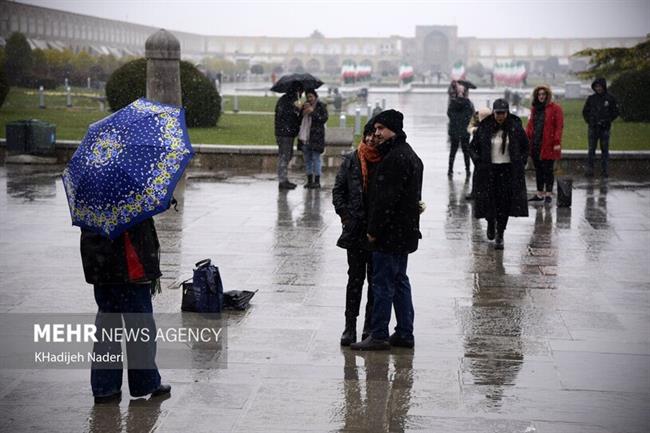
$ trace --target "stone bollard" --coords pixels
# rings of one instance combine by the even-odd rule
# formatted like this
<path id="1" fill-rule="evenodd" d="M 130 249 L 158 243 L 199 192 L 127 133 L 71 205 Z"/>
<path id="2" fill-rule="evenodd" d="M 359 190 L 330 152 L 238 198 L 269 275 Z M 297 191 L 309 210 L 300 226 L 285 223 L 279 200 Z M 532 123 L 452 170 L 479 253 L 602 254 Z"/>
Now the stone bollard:
<path id="1" fill-rule="evenodd" d="M 66 107 L 70 108 L 71 106 L 72 108 L 71 90 L 72 89 L 68 86 L 66 86 Z"/>
<path id="2" fill-rule="evenodd" d="M 44 109 L 46 108 L 45 101 L 44 88 L 43 86 L 39 86 L 39 107 L 40 109 Z"/>
<path id="3" fill-rule="evenodd" d="M 168 31 L 162 29 L 148 37 L 145 43 L 145 56 L 147 60 L 147 69 L 146 98 L 167 104 L 182 106 L 180 75 L 180 44 L 177 38 Z"/>
<path id="4" fill-rule="evenodd" d="M 382 104 L 381 102 L 382 111 L 386 109 L 386 99 L 384 98 L 382 98 Z"/>
<path id="5" fill-rule="evenodd" d="M 91 78 L 89 77 L 87 77 L 87 88 L 90 89 L 91 89 Z"/>
<path id="6" fill-rule="evenodd" d="M 234 113 L 238 113 L 239 111 L 239 104 L 238 95 L 236 90 L 235 88 L 235 92 L 233 96 L 233 111 Z"/>
<path id="7" fill-rule="evenodd" d="M 371 104 L 367 104 L 367 119 L 370 119 L 372 116 L 372 111 L 373 109 Z"/>
<path id="8" fill-rule="evenodd" d="M 180 44 L 177 38 L 168 31 L 162 29 L 149 36 L 145 43 L 145 56 L 147 60 L 146 85 L 146 98 L 170 105 L 182 106 L 180 71 Z M 185 172 L 176 186 L 173 197 L 178 201 L 180 210 L 184 203 L 184 194 L 186 179 Z"/>
<path id="9" fill-rule="evenodd" d="M 355 135 L 357 135 L 361 134 L 361 110 L 358 106 L 355 110 L 355 126 L 354 131 Z"/>
<path id="10" fill-rule="evenodd" d="M 346 126 L 346 115 L 343 113 L 342 112 L 339 118 L 340 122 L 339 123 L 339 127 L 341 128 L 345 128 Z"/>

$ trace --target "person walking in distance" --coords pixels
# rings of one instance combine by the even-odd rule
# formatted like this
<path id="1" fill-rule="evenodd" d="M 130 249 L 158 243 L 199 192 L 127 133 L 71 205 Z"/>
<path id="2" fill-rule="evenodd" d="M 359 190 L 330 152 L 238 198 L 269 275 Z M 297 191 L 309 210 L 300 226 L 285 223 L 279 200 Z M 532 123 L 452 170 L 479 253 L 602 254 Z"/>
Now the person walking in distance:
<path id="1" fill-rule="evenodd" d="M 563 112 L 560 106 L 552 101 L 552 93 L 549 86 L 538 86 L 533 90 L 531 113 L 526 128 L 526 134 L 530 143 L 531 155 L 535 167 L 537 192 L 529 201 L 534 202 L 543 201 L 547 204 L 552 203 L 552 196 L 554 180 L 554 161 L 561 159 L 561 144 L 564 121 Z"/>
<path id="2" fill-rule="evenodd" d="M 474 107 L 471 101 L 467 98 L 466 91 L 464 86 L 454 81 L 451 87 L 447 114 L 449 119 L 448 130 L 450 149 L 448 169 L 447 173 L 449 177 L 453 176 L 453 169 L 455 157 L 459 147 L 462 149 L 465 166 L 466 176 L 470 176 L 470 159 L 468 147 L 470 137 L 467 128 L 474 113 Z"/>
<path id="3" fill-rule="evenodd" d="M 495 241 L 495 249 L 504 250 L 504 233 L 510 216 L 517 217 L 528 216 L 527 194 L 525 180 L 525 167 L 529 153 L 529 142 L 518 116 L 509 113 L 509 103 L 501 98 L 493 102 L 493 114 L 485 118 L 479 125 L 470 144 L 473 159 L 476 163 L 476 172 L 474 217 L 487 219 L 487 238 Z"/>

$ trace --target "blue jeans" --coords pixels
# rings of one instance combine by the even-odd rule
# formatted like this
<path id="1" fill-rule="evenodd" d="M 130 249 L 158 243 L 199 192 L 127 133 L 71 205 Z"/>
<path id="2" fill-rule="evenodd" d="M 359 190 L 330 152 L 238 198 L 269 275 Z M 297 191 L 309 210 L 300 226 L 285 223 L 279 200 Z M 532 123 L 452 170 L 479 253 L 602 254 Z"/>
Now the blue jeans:
<path id="1" fill-rule="evenodd" d="M 608 168 L 609 147 L 610 131 L 611 129 L 595 125 L 597 126 L 589 126 L 588 133 L 588 171 L 593 174 L 594 168 L 594 163 L 596 148 L 598 144 L 600 140 L 601 156 L 601 165 L 603 174 L 608 174 Z"/>
<path id="2" fill-rule="evenodd" d="M 101 341 L 102 329 L 121 328 L 123 318 L 125 331 L 148 328 L 150 337 L 149 342 L 139 341 L 127 341 L 126 346 L 129 365 L 137 367 L 128 369 L 128 379 L 130 394 L 135 397 L 143 396 L 151 393 L 160 386 L 161 378 L 155 363 L 156 343 L 154 338 L 156 334 L 156 327 L 152 312 L 151 293 L 151 284 L 132 284 L 126 283 L 118 285 L 94 285 L 94 291 L 95 299 L 98 306 L 98 312 L 96 317 L 97 337 L 99 341 L 93 344 L 93 352 L 101 355 L 109 353 L 118 355 L 122 353 L 121 343 L 113 341 Z M 93 361 L 91 369 L 91 385 L 94 396 L 106 396 L 114 394 L 121 390 L 123 369 L 122 362 L 102 363 Z"/>
<path id="3" fill-rule="evenodd" d="M 306 145 L 303 149 L 303 154 L 305 163 L 306 173 L 308 175 L 314 175 L 321 176 L 321 153 L 313 151 Z"/>
<path id="4" fill-rule="evenodd" d="M 395 254 L 380 252 L 373 252 L 373 293 L 374 299 L 372 315 L 372 338 L 380 340 L 387 340 L 389 336 L 389 326 L 391 315 L 391 311 L 394 305 L 397 323 L 395 330 L 398 335 L 408 339 L 413 338 L 413 332 L 414 310 L 411 295 L 411 288 L 409 280 L 406 274 L 408 258 L 408 254 Z"/>

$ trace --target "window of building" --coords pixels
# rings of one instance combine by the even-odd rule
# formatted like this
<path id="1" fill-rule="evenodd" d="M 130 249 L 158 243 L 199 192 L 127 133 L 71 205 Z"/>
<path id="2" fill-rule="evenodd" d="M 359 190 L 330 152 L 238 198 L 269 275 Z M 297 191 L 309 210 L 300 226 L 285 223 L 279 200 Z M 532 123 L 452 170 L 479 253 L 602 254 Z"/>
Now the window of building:
<path id="1" fill-rule="evenodd" d="M 564 44 L 561 42 L 555 42 L 551 44 L 550 51 L 550 52 L 552 56 L 563 56 L 565 55 Z"/>
<path id="2" fill-rule="evenodd" d="M 493 56 L 492 55 L 492 48 L 491 46 L 486 44 L 483 44 L 479 46 L 479 53 L 481 57 Z"/>
<path id="3" fill-rule="evenodd" d="M 528 46 L 524 43 L 516 43 L 514 46 L 513 52 L 514 56 L 522 57 L 528 55 Z"/>
<path id="4" fill-rule="evenodd" d="M 503 43 L 496 46 L 495 54 L 499 57 L 505 57 L 510 56 L 510 47 L 504 43 Z"/>
<path id="5" fill-rule="evenodd" d="M 532 52 L 533 56 L 537 57 L 548 56 L 547 54 L 545 45 L 542 43 L 535 43 L 532 48 Z"/>

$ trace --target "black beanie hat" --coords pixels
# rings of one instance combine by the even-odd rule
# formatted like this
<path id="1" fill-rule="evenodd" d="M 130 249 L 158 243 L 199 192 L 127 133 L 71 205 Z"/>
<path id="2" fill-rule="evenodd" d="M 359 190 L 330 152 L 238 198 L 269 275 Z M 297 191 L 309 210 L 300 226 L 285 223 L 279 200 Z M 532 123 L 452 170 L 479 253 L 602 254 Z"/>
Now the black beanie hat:
<path id="1" fill-rule="evenodd" d="M 380 123 L 390 130 L 397 134 L 403 130 L 403 114 L 400 112 L 393 109 L 389 109 L 381 112 L 374 117 L 374 121 L 373 125 L 376 123 Z"/>
<path id="2" fill-rule="evenodd" d="M 373 134 L 375 129 L 374 126 L 375 121 L 375 117 L 371 117 L 367 122 L 364 127 L 363 133 L 363 137 L 362 138 L 368 135 Z"/>

